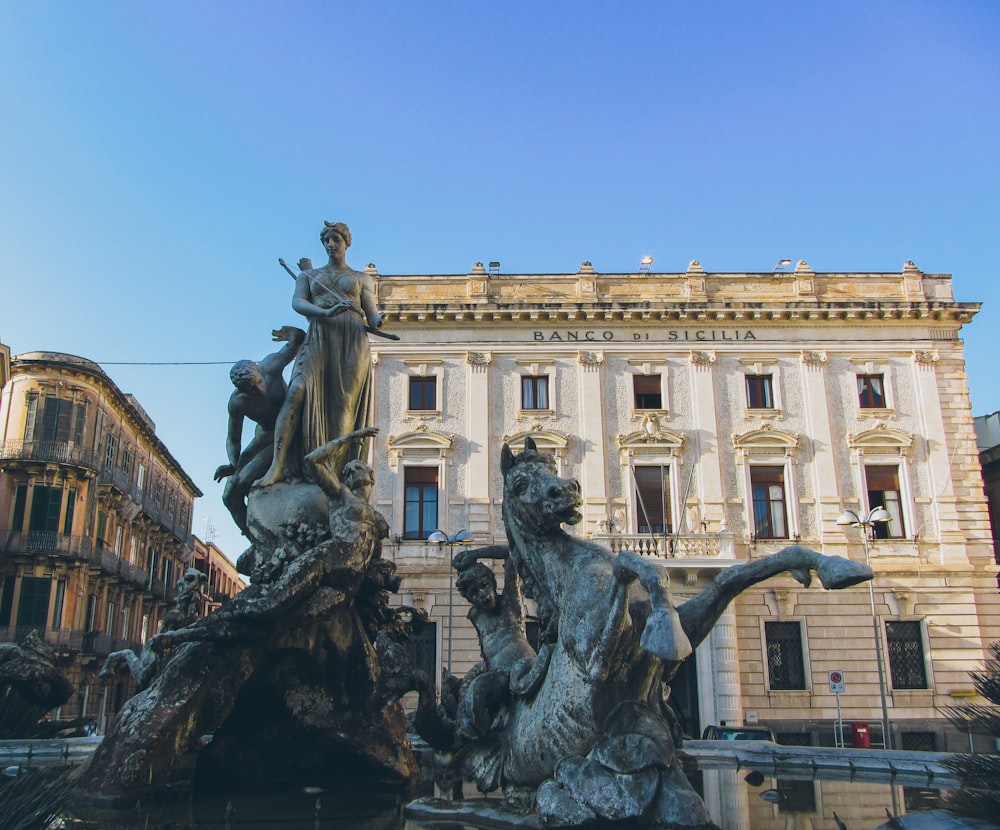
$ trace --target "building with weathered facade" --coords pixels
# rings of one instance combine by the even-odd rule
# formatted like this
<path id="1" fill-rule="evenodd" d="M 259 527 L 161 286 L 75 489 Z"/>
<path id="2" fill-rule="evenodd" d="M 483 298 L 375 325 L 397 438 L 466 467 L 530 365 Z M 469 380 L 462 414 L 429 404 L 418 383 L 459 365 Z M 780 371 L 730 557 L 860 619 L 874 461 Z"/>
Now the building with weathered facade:
<path id="1" fill-rule="evenodd" d="M 402 601 L 427 609 L 436 626 L 426 645 L 432 666 L 463 672 L 479 659 L 478 644 L 447 564 L 454 548 L 427 543 L 429 532 L 468 530 L 479 545 L 502 543 L 500 449 L 505 442 L 519 449 L 527 437 L 554 454 L 562 474 L 581 480 L 584 520 L 570 532 L 655 558 L 670 570 L 676 602 L 693 596 L 722 569 L 795 543 L 863 561 L 870 552 L 875 584 L 829 593 L 782 576 L 741 595 L 675 679 L 673 697 L 690 735 L 713 723 L 766 723 L 790 742 L 832 743 L 839 704 L 843 721 L 868 723 L 873 744 L 884 742 L 876 637 L 883 656 L 886 707 L 893 747 L 961 749 L 969 742 L 948 727 L 939 710 L 974 695 L 968 672 L 981 664 L 987 643 L 1000 637 L 1000 600 L 959 334 L 980 306 L 954 300 L 950 274 L 924 274 L 911 263 L 896 273 L 816 273 L 804 261 L 785 273 L 708 273 L 694 261 L 684 273 L 602 274 L 585 262 L 577 274 L 505 274 L 477 263 L 469 275 L 378 275 L 379 304 L 398 343 L 373 337 L 376 503 L 393 524 L 387 550 L 404 576 Z M 837 524 L 846 508 L 864 517 L 884 506 L 892 521 L 876 524 L 868 546 L 860 529 Z M 833 692 L 829 673 L 842 672 L 843 692 Z"/>
<path id="2" fill-rule="evenodd" d="M 206 576 L 207 584 L 201 615 L 205 616 L 219 608 L 226 600 L 234 596 L 245 588 L 246 584 L 240 577 L 234 563 L 230 561 L 214 542 L 202 540 L 196 536 L 192 536 L 193 553 L 190 565 Z"/>
<path id="3" fill-rule="evenodd" d="M 135 689 L 128 677 L 107 684 L 97 676 L 108 653 L 124 648 L 139 649 L 172 605 L 177 580 L 196 555 L 191 530 L 193 500 L 202 493 L 155 433 L 155 425 L 133 396 L 123 393 L 96 363 L 73 355 L 33 351 L 15 356 L 0 403 L 0 641 L 20 641 L 33 628 L 57 651 L 63 668 L 78 691 L 62 708 L 62 717 L 92 717 L 101 729 Z M 229 589 L 232 579 L 216 580 Z"/>

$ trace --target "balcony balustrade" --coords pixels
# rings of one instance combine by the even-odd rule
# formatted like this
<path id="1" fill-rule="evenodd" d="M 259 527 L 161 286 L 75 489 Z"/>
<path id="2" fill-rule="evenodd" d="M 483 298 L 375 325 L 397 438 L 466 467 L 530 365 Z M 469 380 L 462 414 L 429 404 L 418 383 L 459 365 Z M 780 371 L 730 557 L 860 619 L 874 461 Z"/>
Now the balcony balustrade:
<path id="1" fill-rule="evenodd" d="M 616 554 L 626 551 L 653 558 L 674 560 L 681 559 L 731 559 L 735 557 L 735 537 L 731 534 L 672 534 L 667 536 L 643 534 L 595 534 L 594 541 L 606 545 Z"/>
<path id="2" fill-rule="evenodd" d="M 91 561 L 94 553 L 92 542 L 89 537 L 69 536 L 53 531 L 10 532 L 0 550 L 10 555 L 34 555 L 41 554 L 63 558 Z"/>
<path id="3" fill-rule="evenodd" d="M 91 449 L 66 442 L 50 441 L 30 441 L 16 440 L 3 442 L 0 446 L 0 460 L 14 460 L 52 462 L 75 466 L 97 471 L 99 466 L 96 454 Z"/>
<path id="4" fill-rule="evenodd" d="M 84 635 L 82 631 L 71 629 L 64 629 L 44 628 L 40 626 L 22 625 L 14 626 L 0 627 L 0 642 L 12 642 L 21 643 L 31 631 L 36 631 L 45 642 L 57 650 L 65 650 L 77 652 L 82 650 Z"/>
<path id="5" fill-rule="evenodd" d="M 99 481 L 100 484 L 110 486 L 114 488 L 138 504 L 143 504 L 143 494 L 141 490 L 135 483 L 131 481 L 129 475 L 120 469 L 116 468 L 111 469 L 104 467 L 100 470 Z"/>

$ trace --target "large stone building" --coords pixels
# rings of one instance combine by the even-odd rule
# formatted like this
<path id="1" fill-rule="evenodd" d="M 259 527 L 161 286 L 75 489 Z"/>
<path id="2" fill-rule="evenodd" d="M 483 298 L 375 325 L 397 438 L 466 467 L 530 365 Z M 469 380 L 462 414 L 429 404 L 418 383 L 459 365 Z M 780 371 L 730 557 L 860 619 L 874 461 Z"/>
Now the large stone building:
<path id="1" fill-rule="evenodd" d="M 63 718 L 90 717 L 102 728 L 135 689 L 129 677 L 107 684 L 97 675 L 109 652 L 124 648 L 139 649 L 171 606 L 178 578 L 202 549 L 204 562 L 215 561 L 212 545 L 195 545 L 191 532 L 193 499 L 202 494 L 155 433 L 155 425 L 133 396 L 122 393 L 97 364 L 82 358 L 59 353 L 35 352 L 15 356 L 0 405 L 0 641 L 19 641 L 33 629 L 58 651 L 61 665 L 77 691 L 60 712 Z M 236 589 L 235 575 L 216 566 L 212 586 L 224 594 Z"/>
<path id="2" fill-rule="evenodd" d="M 868 723 L 873 745 L 883 744 L 883 698 L 893 747 L 964 749 L 970 739 L 950 730 L 939 711 L 974 694 L 968 672 L 981 664 L 987 643 L 1000 638 L 1000 600 L 959 334 L 980 305 L 954 301 L 950 275 L 922 273 L 910 262 L 898 273 L 814 273 L 805 262 L 776 273 L 708 273 L 695 261 L 682 273 L 599 274 L 588 262 L 575 274 L 501 274 L 495 263 L 463 275 L 378 276 L 379 303 L 398 342 L 374 339 L 376 503 L 393 524 L 388 552 L 405 576 L 402 600 L 427 609 L 436 625 L 425 655 L 434 667 L 466 671 L 480 656 L 447 562 L 455 548 L 427 543 L 429 532 L 468 530 L 478 545 L 505 542 L 500 513 L 500 446 L 521 447 L 528 436 L 555 455 L 562 474 L 581 480 L 585 519 L 571 532 L 655 558 L 670 569 L 676 601 L 693 596 L 722 569 L 795 543 L 862 561 L 870 554 L 875 583 L 831 594 L 782 576 L 746 593 L 731 607 L 674 682 L 674 698 L 690 735 L 718 722 L 770 724 L 786 741 L 833 743 L 838 703 L 843 721 Z M 864 518 L 881 505 L 892 520 L 874 524 L 870 546 L 858 528 L 837 523 L 846 509 Z M 829 672 L 843 672 L 840 696 L 832 691 Z M 884 665 L 884 696 L 880 691 L 879 664 Z"/>

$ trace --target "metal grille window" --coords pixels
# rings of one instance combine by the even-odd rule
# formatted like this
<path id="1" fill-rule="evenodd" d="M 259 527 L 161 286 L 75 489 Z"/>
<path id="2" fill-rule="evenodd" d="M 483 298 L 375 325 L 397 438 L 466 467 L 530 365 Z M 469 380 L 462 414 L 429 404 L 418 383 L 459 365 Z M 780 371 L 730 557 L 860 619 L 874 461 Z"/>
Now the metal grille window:
<path id="1" fill-rule="evenodd" d="M 754 531 L 757 539 L 782 539 L 789 537 L 785 499 L 785 484 L 784 467 L 778 466 L 755 465 L 750 467 L 751 484 L 753 505 Z"/>
<path id="2" fill-rule="evenodd" d="M 522 376 L 522 410 L 549 410 L 548 376 L 540 376 Z"/>
<path id="3" fill-rule="evenodd" d="M 924 689 L 928 688 L 924 659 L 923 636 L 919 621 L 886 621 L 886 637 L 892 689 Z"/>
<path id="4" fill-rule="evenodd" d="M 774 402 L 772 380 L 772 375 L 747 375 L 746 379 L 747 391 L 747 402 L 748 408 L 757 409 L 774 409 Z"/>
<path id="5" fill-rule="evenodd" d="M 886 408 L 886 400 L 884 378 L 883 374 L 860 374 L 857 376 L 859 403 L 860 408 Z"/>
<path id="6" fill-rule="evenodd" d="M 661 375 L 633 375 L 634 409 L 641 410 L 657 410 L 662 409 Z"/>
<path id="7" fill-rule="evenodd" d="M 437 377 L 417 377 L 409 377 L 409 410 L 430 411 L 436 410 L 436 395 Z"/>
<path id="8" fill-rule="evenodd" d="M 776 782 L 776 788 L 781 795 L 778 804 L 778 813 L 816 813 L 816 805 L 815 786 L 812 780 L 782 779 L 778 778 Z"/>
<path id="9" fill-rule="evenodd" d="M 796 621 L 787 622 L 765 621 L 765 635 L 769 682 L 770 690 L 806 690 L 805 674 L 800 623 Z"/>
<path id="10" fill-rule="evenodd" d="M 437 676 L 436 666 L 437 662 L 436 646 L 437 642 L 437 622 L 430 622 L 423 627 L 418 634 L 412 635 L 407 638 L 404 646 L 414 664 L 433 678 Z"/>
<path id="11" fill-rule="evenodd" d="M 404 472 L 404 539 L 425 539 L 437 528 L 438 484 L 438 469 L 434 467 L 405 467 Z"/>

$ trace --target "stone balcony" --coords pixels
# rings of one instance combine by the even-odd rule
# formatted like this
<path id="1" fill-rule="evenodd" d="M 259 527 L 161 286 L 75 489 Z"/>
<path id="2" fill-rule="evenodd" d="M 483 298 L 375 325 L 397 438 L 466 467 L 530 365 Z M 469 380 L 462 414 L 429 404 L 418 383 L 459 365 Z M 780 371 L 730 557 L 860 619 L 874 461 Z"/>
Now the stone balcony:
<path id="1" fill-rule="evenodd" d="M 681 534 L 661 535 L 612 533 L 614 534 L 595 534 L 593 541 L 608 547 L 616 554 L 627 551 L 652 558 L 667 560 L 699 559 L 728 560 L 735 560 L 735 536 L 731 534 Z"/>

